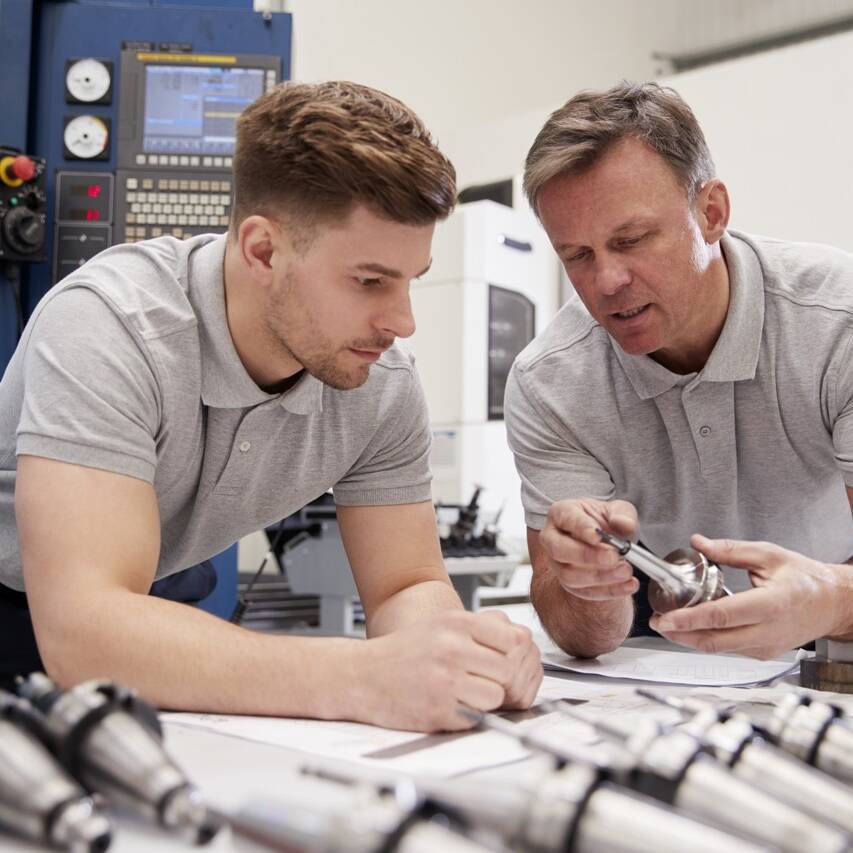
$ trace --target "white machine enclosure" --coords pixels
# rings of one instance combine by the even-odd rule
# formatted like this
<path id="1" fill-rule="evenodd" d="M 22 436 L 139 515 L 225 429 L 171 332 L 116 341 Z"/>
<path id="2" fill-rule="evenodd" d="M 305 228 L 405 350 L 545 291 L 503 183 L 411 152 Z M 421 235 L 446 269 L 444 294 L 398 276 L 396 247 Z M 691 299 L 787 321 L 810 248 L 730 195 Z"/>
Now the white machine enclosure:
<path id="1" fill-rule="evenodd" d="M 405 344 L 416 356 L 418 371 L 424 386 L 433 432 L 432 466 L 434 500 L 449 503 L 467 502 L 477 484 L 484 487 L 481 503 L 483 521 L 487 521 L 504 505 L 500 526 L 506 536 L 523 537 L 525 529 L 519 493 L 520 483 L 507 442 L 503 417 L 489 418 L 489 287 L 494 286 L 521 294 L 534 304 L 534 334 L 538 334 L 556 313 L 558 298 L 558 264 L 546 235 L 528 207 L 517 209 L 486 200 L 462 205 L 444 222 L 438 224 L 433 245 L 433 262 L 430 271 L 412 286 L 412 302 L 417 330 Z"/>

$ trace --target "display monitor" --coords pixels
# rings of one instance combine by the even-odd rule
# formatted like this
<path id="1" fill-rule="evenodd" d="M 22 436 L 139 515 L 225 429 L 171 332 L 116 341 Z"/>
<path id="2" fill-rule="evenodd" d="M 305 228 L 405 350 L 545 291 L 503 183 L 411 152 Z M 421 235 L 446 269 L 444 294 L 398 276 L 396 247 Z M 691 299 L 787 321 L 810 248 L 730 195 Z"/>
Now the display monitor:
<path id="1" fill-rule="evenodd" d="M 147 153 L 230 156 L 234 153 L 236 120 L 244 109 L 265 91 L 265 71 L 259 68 L 150 64 L 145 69 L 143 151 Z"/>

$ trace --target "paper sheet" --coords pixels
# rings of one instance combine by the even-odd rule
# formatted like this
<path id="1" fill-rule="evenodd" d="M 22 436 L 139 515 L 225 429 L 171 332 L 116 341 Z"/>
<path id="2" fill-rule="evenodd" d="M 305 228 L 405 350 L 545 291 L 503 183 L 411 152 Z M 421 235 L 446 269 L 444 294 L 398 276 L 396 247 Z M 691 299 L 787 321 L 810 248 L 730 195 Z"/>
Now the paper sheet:
<path id="1" fill-rule="evenodd" d="M 747 686 L 764 684 L 796 670 L 800 664 L 787 660 L 762 661 L 743 657 L 622 647 L 595 659 L 577 659 L 560 652 L 543 653 L 543 665 L 549 669 L 639 681 L 696 686 Z"/>
<path id="2" fill-rule="evenodd" d="M 165 724 L 198 727 L 223 734 L 296 750 L 320 757 L 344 760 L 386 771 L 447 778 L 473 770 L 513 762 L 527 757 L 528 751 L 513 740 L 494 732 L 425 735 L 386 729 L 355 723 L 306 720 L 300 719 L 190 713 L 165 713 L 160 716 Z"/>
<path id="3" fill-rule="evenodd" d="M 355 723 L 305 720 L 301 719 L 191 713 L 162 713 L 161 718 L 166 725 L 199 728 L 229 736 L 292 749 L 318 758 L 348 761 L 381 773 L 398 773 L 446 778 L 472 771 L 514 762 L 527 757 L 529 751 L 509 736 L 496 732 L 468 732 L 428 735 L 386 729 Z M 539 703 L 557 699 L 567 699 L 576 703 L 591 717 L 603 712 L 613 719 L 624 717 L 634 720 L 639 716 L 652 716 L 663 721 L 680 719 L 678 712 L 637 696 L 631 687 L 610 682 L 590 683 L 546 675 L 531 711 L 505 712 L 503 717 L 523 730 L 532 731 L 559 744 L 593 745 L 600 739 L 590 724 L 555 713 L 544 713 Z"/>

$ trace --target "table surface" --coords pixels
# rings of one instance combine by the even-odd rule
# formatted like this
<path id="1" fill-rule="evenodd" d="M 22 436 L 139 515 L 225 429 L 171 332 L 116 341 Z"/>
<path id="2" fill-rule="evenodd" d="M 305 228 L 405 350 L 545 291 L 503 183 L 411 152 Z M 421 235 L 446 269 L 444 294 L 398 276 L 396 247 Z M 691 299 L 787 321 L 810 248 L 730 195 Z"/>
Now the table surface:
<path id="1" fill-rule="evenodd" d="M 225 811 L 235 811 L 258 795 L 268 799 L 292 797 L 297 787 L 308 798 L 322 792 L 328 783 L 316 782 L 298 774 L 299 768 L 307 761 L 305 753 L 230 736 L 204 729 L 166 724 L 166 745 L 171 755 L 199 787 L 210 803 Z M 168 853 L 193 849 L 185 841 L 170 836 L 127 815 L 113 813 L 115 831 L 110 853 Z M 545 756 L 534 755 L 522 761 L 476 771 L 466 776 L 492 784 L 519 784 L 540 774 L 550 763 Z M 616 703 L 622 697 L 635 696 L 636 682 L 575 674 L 547 672 L 548 676 L 566 682 L 567 694 L 573 685 L 606 684 Z M 211 851 L 245 851 L 246 847 L 225 829 L 204 849 Z M 4 835 L 0 839 L 0 850 L 12 853 L 29 853 L 47 848 Z M 660 638 L 636 638 L 626 642 L 633 647 L 675 650 L 679 648 Z M 505 608 L 512 616 L 524 613 L 518 604 Z M 364 776 L 364 767 L 354 767 L 354 771 Z M 327 760 L 316 763 L 337 767 Z M 671 691 L 675 685 L 665 685 L 664 689 Z"/>

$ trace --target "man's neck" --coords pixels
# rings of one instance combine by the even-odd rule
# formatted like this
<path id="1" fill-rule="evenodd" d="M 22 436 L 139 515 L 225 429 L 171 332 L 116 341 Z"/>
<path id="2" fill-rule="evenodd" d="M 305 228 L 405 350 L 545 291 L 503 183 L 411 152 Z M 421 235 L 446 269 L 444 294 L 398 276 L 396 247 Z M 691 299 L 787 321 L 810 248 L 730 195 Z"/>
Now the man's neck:
<path id="1" fill-rule="evenodd" d="M 271 340 L 271 334 L 263 316 L 263 304 L 261 287 L 253 282 L 242 267 L 236 246 L 229 241 L 226 246 L 223 273 L 226 320 L 235 350 L 248 374 L 259 387 L 265 390 L 277 388 L 292 380 L 291 385 L 297 381 L 303 370 L 301 363 L 281 352 L 281 347 Z"/>

